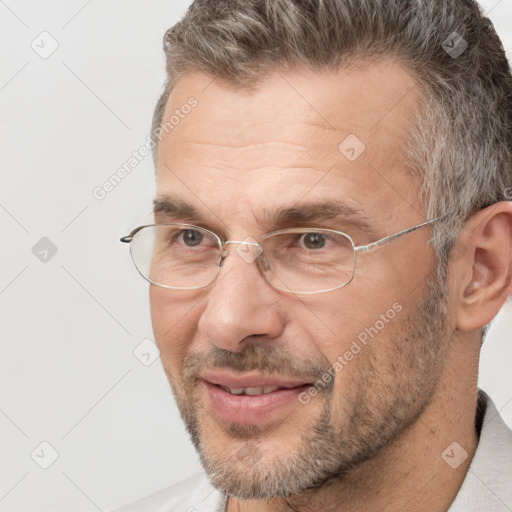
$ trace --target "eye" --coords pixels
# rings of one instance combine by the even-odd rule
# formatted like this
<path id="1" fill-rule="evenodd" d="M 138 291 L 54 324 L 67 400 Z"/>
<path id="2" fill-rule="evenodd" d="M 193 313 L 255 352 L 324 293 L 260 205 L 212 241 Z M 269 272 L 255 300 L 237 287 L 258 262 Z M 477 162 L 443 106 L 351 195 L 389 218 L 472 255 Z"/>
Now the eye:
<path id="1" fill-rule="evenodd" d="M 176 238 L 182 238 L 183 244 L 190 247 L 199 245 L 202 241 L 204 237 L 203 233 L 197 230 L 189 229 L 185 229 L 187 230 L 183 230 L 177 234 Z"/>
<path id="2" fill-rule="evenodd" d="M 312 233 L 307 233 L 300 235 L 299 242 L 299 246 L 304 248 L 313 250 L 316 249 L 321 249 L 325 247 L 327 239 L 326 235 L 319 233 L 310 232 Z"/>

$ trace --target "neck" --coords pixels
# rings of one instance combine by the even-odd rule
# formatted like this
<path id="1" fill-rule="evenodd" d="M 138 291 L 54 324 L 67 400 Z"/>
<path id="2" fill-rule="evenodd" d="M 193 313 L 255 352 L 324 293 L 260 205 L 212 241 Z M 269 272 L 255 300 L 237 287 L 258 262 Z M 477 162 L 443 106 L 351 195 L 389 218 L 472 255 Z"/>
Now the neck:
<path id="1" fill-rule="evenodd" d="M 411 510 L 418 512 L 444 512 L 448 510 L 463 482 L 478 443 L 475 421 L 477 401 L 477 378 L 478 356 L 468 357 L 468 353 L 475 354 L 469 346 L 473 342 L 458 343 L 454 340 L 443 375 L 433 398 L 428 407 L 413 425 L 375 458 L 364 463 L 352 471 L 338 478 L 333 478 L 317 488 L 286 498 L 275 498 L 271 500 L 247 500 L 229 499 L 227 511 L 232 512 L 309 512 L 321 510 L 325 512 L 357 512 Z"/>

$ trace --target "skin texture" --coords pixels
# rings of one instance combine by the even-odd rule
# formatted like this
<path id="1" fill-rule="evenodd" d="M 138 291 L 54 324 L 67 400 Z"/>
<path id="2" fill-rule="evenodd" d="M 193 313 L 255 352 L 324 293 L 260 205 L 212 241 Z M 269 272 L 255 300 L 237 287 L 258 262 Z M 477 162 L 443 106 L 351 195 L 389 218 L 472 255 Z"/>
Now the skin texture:
<path id="1" fill-rule="evenodd" d="M 432 229 L 427 226 L 376 250 L 359 256 L 354 280 L 345 288 L 322 294 L 303 296 L 277 291 L 267 283 L 256 265 L 239 257 L 233 245 L 215 282 L 201 290 L 179 291 L 150 286 L 152 323 L 164 367 L 184 420 L 213 484 L 230 495 L 229 510 L 446 511 L 457 493 L 476 448 L 475 416 L 480 328 L 496 315 L 511 290 L 511 204 L 498 203 L 474 215 L 459 237 L 458 257 L 449 261 L 447 283 L 436 282 L 436 257 L 428 243 Z M 304 70 L 271 73 L 257 90 L 251 93 L 199 74 L 182 77 L 170 96 L 164 119 L 194 95 L 198 106 L 160 142 L 156 197 L 174 196 L 195 206 L 205 218 L 202 222 L 158 215 L 155 222 L 187 222 L 199 224 L 231 240 L 256 239 L 273 228 L 265 219 L 278 208 L 331 200 L 344 201 L 362 212 L 372 225 L 372 234 L 342 219 L 305 224 L 347 231 L 358 246 L 426 221 L 419 199 L 420 182 L 405 166 L 402 150 L 412 113 L 419 105 L 419 90 L 413 77 L 397 63 L 381 61 L 348 66 L 336 72 L 322 73 Z M 338 371 L 328 387 L 305 404 L 293 401 L 257 424 L 228 423 L 214 413 L 199 372 L 219 368 L 234 374 L 282 375 L 312 381 L 343 356 L 360 333 L 374 325 L 396 303 L 401 309 Z M 365 150 L 352 162 L 337 147 L 351 133 L 365 143 Z M 468 453 L 468 458 L 454 470 L 440 456 L 455 441 Z"/>

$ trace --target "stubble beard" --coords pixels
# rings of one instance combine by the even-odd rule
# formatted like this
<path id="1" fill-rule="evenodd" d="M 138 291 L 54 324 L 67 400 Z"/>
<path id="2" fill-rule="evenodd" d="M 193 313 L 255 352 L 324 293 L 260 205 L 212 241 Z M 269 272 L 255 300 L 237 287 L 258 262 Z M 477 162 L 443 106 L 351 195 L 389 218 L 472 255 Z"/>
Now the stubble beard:
<path id="1" fill-rule="evenodd" d="M 289 434 L 279 441 L 279 425 L 271 430 L 258 425 L 222 424 L 217 420 L 215 427 L 232 440 L 231 446 L 211 442 L 212 432 L 204 428 L 205 420 L 214 421 L 197 403 L 197 376 L 200 369 L 225 367 L 240 371 L 257 370 L 267 374 L 288 372 L 292 375 L 309 376 L 314 383 L 330 368 L 323 359 L 298 361 L 272 347 L 255 345 L 236 353 L 216 348 L 209 354 L 192 354 L 184 358 L 179 384 L 168 375 L 181 415 L 212 485 L 227 495 L 242 499 L 267 499 L 296 495 L 320 486 L 334 478 L 342 478 L 345 473 L 376 456 L 415 423 L 431 401 L 442 372 L 451 337 L 446 326 L 448 298 L 445 279 L 427 279 L 427 294 L 404 319 L 396 319 L 394 338 L 375 337 L 354 359 L 350 384 L 338 396 L 332 384 L 317 395 L 316 406 L 297 403 L 302 418 L 307 418 L 308 410 L 318 411 L 318 404 L 322 404 L 320 413 L 311 414 L 306 424 L 293 417 L 299 429 L 292 440 Z M 275 449 L 268 449 L 270 441 L 274 447 L 276 440 L 288 446 L 286 452 L 276 456 Z M 374 346 L 385 342 L 388 348 L 383 360 Z"/>

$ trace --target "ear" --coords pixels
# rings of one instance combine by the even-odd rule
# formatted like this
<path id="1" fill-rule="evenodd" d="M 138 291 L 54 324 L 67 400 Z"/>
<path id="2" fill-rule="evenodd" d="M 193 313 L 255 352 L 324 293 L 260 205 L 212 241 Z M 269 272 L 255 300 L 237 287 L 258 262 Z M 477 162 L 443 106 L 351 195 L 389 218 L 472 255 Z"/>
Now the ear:
<path id="1" fill-rule="evenodd" d="M 457 296 L 454 301 L 457 305 L 456 319 L 456 328 L 465 331 L 481 328 L 492 320 L 497 314 L 512 292 L 512 202 L 504 201 L 492 205 L 480 211 L 470 218 L 462 230 L 457 242 L 455 250 L 463 253 L 463 257 L 452 263 L 452 271 L 457 277 L 458 284 L 456 288 Z"/>

